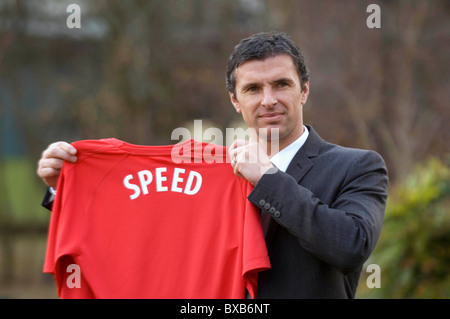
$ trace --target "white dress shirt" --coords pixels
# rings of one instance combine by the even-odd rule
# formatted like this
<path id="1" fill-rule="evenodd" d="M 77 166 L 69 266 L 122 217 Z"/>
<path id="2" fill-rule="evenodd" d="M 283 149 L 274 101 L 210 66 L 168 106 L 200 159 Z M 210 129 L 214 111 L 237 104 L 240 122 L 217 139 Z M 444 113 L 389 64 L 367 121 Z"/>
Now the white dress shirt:
<path id="1" fill-rule="evenodd" d="M 309 135 L 308 129 L 303 125 L 304 130 L 303 134 L 296 140 L 273 156 L 270 158 L 271 163 L 275 165 L 280 171 L 286 172 L 287 169 L 292 160 L 295 155 L 304 144 Z"/>

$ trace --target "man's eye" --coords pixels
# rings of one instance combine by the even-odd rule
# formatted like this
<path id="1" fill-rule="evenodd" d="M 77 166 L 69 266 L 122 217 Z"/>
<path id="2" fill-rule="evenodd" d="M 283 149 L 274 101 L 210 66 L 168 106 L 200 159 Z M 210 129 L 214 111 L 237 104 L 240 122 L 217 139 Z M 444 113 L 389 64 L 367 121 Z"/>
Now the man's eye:
<path id="1" fill-rule="evenodd" d="M 281 88 L 286 86 L 289 84 L 285 82 L 279 82 L 278 84 L 278 88 L 279 87 Z"/>

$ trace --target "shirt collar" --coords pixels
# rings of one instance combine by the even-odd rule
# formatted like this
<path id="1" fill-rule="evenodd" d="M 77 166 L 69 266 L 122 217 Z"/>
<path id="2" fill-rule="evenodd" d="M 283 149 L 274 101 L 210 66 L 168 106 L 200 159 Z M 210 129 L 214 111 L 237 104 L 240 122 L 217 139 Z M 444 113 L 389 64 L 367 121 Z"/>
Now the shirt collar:
<path id="1" fill-rule="evenodd" d="M 303 146 L 309 135 L 309 130 L 303 125 L 304 130 L 303 134 L 297 139 L 289 145 L 270 158 L 271 163 L 275 165 L 280 171 L 286 172 L 289 165 L 295 155 L 300 149 Z"/>

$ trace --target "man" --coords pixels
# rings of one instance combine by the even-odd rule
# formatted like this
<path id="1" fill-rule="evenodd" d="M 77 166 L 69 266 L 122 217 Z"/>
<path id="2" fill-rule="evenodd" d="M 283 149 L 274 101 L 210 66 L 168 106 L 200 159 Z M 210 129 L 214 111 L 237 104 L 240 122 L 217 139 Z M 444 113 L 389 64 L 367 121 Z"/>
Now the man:
<path id="1" fill-rule="evenodd" d="M 248 199 L 261 209 L 268 250 L 272 268 L 259 274 L 258 298 L 354 298 L 360 274 L 364 263 L 374 249 L 380 233 L 384 214 L 388 181 L 387 172 L 383 159 L 375 152 L 342 147 L 323 141 L 311 126 L 303 125 L 302 109 L 307 101 L 309 93 L 309 73 L 300 50 L 288 36 L 282 33 L 260 33 L 243 40 L 236 46 L 228 62 L 227 75 L 227 86 L 232 104 L 238 113 L 242 114 L 246 124 L 258 134 L 250 141 L 236 140 L 230 147 L 229 154 L 235 173 L 247 179 L 255 186 Z M 76 150 L 67 143 L 61 142 L 50 145 L 43 155 L 38 166 L 38 175 L 50 186 L 55 187 L 63 160 L 76 161 Z M 275 129 L 278 134 L 272 135 L 270 129 Z M 267 149 L 267 155 L 260 149 Z M 260 154 L 255 161 L 254 154 Z"/>

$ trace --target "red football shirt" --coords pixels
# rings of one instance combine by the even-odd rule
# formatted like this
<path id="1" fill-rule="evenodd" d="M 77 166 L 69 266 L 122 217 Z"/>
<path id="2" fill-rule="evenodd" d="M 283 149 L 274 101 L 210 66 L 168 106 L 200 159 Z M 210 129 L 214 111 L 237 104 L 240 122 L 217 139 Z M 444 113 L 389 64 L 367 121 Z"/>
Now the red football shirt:
<path id="1" fill-rule="evenodd" d="M 259 212 L 246 198 L 253 187 L 246 180 L 235 175 L 231 166 L 227 161 L 226 148 L 191 140 L 171 146 L 137 146 L 115 139 L 78 141 L 72 144 L 78 151 L 78 160 L 76 164 L 64 163 L 60 177 L 50 223 L 44 271 L 54 274 L 59 294 L 62 298 L 245 298 L 245 289 L 255 298 L 258 272 L 270 268 Z"/>

